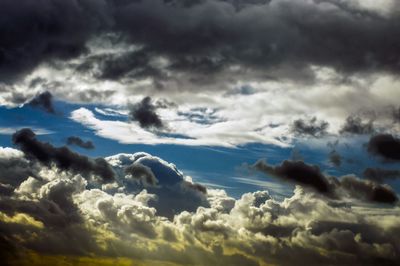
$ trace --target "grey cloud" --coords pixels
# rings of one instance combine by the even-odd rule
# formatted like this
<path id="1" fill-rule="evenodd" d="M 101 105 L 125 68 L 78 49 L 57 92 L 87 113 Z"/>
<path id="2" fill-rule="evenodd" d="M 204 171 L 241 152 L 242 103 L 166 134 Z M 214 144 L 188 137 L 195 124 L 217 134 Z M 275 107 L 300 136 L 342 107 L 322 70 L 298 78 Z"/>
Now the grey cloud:
<path id="1" fill-rule="evenodd" d="M 331 192 L 331 188 L 328 182 L 320 170 L 318 166 L 312 166 L 305 163 L 301 161 L 285 161 L 280 165 L 276 166 L 272 166 L 268 164 L 263 160 L 259 160 L 251 167 L 257 170 L 273 176 L 276 176 L 285 180 L 301 184 L 306 186 L 311 187 L 318 191 L 322 193 L 327 193 Z"/>
<path id="2" fill-rule="evenodd" d="M 327 145 L 329 147 L 332 149 L 329 153 L 328 156 L 329 161 L 332 165 L 336 167 L 340 167 L 342 163 L 343 159 L 343 158 L 336 149 L 339 144 L 339 139 L 335 140 L 337 141 L 332 142 L 328 142 Z"/>
<path id="3" fill-rule="evenodd" d="M 130 113 L 129 115 L 131 120 L 139 122 L 140 126 L 144 128 L 153 128 L 160 129 L 164 127 L 164 125 L 162 121 L 156 112 L 156 106 L 152 103 L 152 99 L 150 97 L 146 97 L 142 99 L 142 101 L 132 106 L 131 107 Z"/>
<path id="4" fill-rule="evenodd" d="M 92 159 L 86 156 L 73 152 L 66 147 L 54 147 L 49 143 L 40 141 L 36 139 L 36 135 L 29 129 L 21 129 L 15 133 L 12 137 L 14 144 L 18 145 L 25 154 L 29 157 L 37 160 L 47 166 L 49 166 L 53 163 L 57 165 L 57 167 L 63 170 L 68 170 L 87 175 L 91 174 L 100 176 L 104 182 L 110 182 L 114 177 L 114 172 L 108 163 L 102 158 Z"/>
<path id="5" fill-rule="evenodd" d="M 367 145 L 367 148 L 368 152 L 385 160 L 389 162 L 391 162 L 400 161 L 400 139 L 392 135 L 388 134 L 378 134 L 376 135 L 371 137 Z"/>
<path id="6" fill-rule="evenodd" d="M 363 172 L 363 176 L 368 179 L 372 180 L 376 182 L 381 183 L 385 182 L 387 180 L 392 180 L 399 179 L 400 177 L 400 170 L 392 169 L 374 168 L 367 167 Z"/>
<path id="7" fill-rule="evenodd" d="M 94 149 L 95 147 L 92 141 L 84 141 L 80 138 L 75 136 L 71 136 L 67 138 L 67 144 L 70 145 L 75 145 L 85 149 Z"/>
<path id="8" fill-rule="evenodd" d="M 388 71 L 397 74 L 399 57 L 398 52 L 399 41 L 397 35 L 400 21 L 398 12 L 393 11 L 385 17 L 373 11 L 369 11 L 342 1 L 221 1 L 217 0 L 201 1 L 163 1 L 159 0 L 143 1 L 92 1 L 86 0 L 77 2 L 53 1 L 45 1 L 32 6 L 28 0 L 20 1 L 17 6 L 12 0 L 2 1 L 1 14 L 4 21 L 0 28 L 0 70 L 2 79 L 11 81 L 27 73 L 43 62 L 73 58 L 87 52 L 87 41 L 100 34 L 112 32 L 120 36 L 120 41 L 135 45 L 142 48 L 138 53 L 125 54 L 122 58 L 110 58 L 101 70 L 101 78 L 113 79 L 127 75 L 160 79 L 160 84 L 169 77 L 161 75 L 148 58 L 165 57 L 170 61 L 164 72 L 183 73 L 190 74 L 193 85 L 197 82 L 205 83 L 215 75 L 228 71 L 233 66 L 265 72 L 264 77 L 273 77 L 277 72 L 284 78 L 299 75 L 299 69 L 304 69 L 303 73 L 310 73 L 308 66 L 313 65 L 332 67 L 344 74 L 359 72 L 378 71 Z M 173 75 L 173 79 L 179 79 L 179 75 Z"/>
<path id="9" fill-rule="evenodd" d="M 361 118 L 356 116 L 348 116 L 345 123 L 340 130 L 341 135 L 342 134 L 356 134 L 360 135 L 365 134 L 372 134 L 375 130 L 373 125 L 373 121 L 371 120 L 367 122 L 363 122 Z"/>
<path id="10" fill-rule="evenodd" d="M 329 198 L 340 199 L 343 194 L 352 198 L 373 202 L 393 204 L 397 202 L 398 198 L 395 191 L 390 186 L 360 179 L 354 176 L 343 176 L 339 178 L 325 176 L 321 171 L 318 166 L 307 164 L 301 161 L 283 161 L 281 165 L 273 166 L 269 165 L 263 160 L 259 160 L 254 165 L 250 166 L 251 168 L 272 176 L 312 189 L 324 195 Z"/>
<path id="11" fill-rule="evenodd" d="M 95 31 L 97 22 L 101 17 L 101 11 L 104 7 L 105 1 L 95 3 L 91 1 L 72 2 L 58 1 L 43 1 L 34 5 L 28 0 L 19 1 L 18 5 L 12 1 L 7 0 L 1 2 L 0 15 L 3 19 L 0 28 L 0 66 L 1 80 L 10 81 L 14 80 L 20 76 L 29 72 L 42 62 L 54 59 L 65 59 L 72 58 L 86 51 L 85 44 L 89 37 Z"/>
<path id="12" fill-rule="evenodd" d="M 28 103 L 29 105 L 33 107 L 40 108 L 49 113 L 55 114 L 55 110 L 52 101 L 53 97 L 51 93 L 47 91 L 44 92 L 37 95 L 31 100 Z"/>
<path id="13" fill-rule="evenodd" d="M 336 167 L 340 167 L 342 163 L 343 158 L 342 157 L 336 150 L 332 150 L 334 151 L 329 152 L 328 156 L 329 160 L 330 163 Z"/>
<path id="14" fill-rule="evenodd" d="M 312 118 L 308 120 L 300 119 L 294 121 L 291 130 L 296 134 L 306 136 L 321 137 L 327 134 L 327 128 L 329 127 L 329 123 L 325 121 L 318 121 L 316 117 Z"/>
<path id="15" fill-rule="evenodd" d="M 151 168 L 148 167 L 139 163 L 134 163 L 126 168 L 125 169 L 125 173 L 130 174 L 135 178 L 136 178 L 142 182 L 144 186 L 149 186 L 147 185 L 153 186 L 157 185 L 158 181 L 156 177 L 154 175 L 151 169 Z"/>
<path id="16" fill-rule="evenodd" d="M 392 117 L 394 121 L 394 122 L 399 123 L 400 121 L 400 107 L 396 108 L 393 107 L 392 112 Z"/>
<path id="17" fill-rule="evenodd" d="M 353 176 L 346 176 L 341 178 L 340 182 L 340 186 L 356 198 L 361 198 L 370 201 L 378 202 L 383 203 L 394 203 L 398 201 L 398 198 L 395 192 L 387 185 L 382 185 L 378 184 L 368 181 L 361 180 Z"/>

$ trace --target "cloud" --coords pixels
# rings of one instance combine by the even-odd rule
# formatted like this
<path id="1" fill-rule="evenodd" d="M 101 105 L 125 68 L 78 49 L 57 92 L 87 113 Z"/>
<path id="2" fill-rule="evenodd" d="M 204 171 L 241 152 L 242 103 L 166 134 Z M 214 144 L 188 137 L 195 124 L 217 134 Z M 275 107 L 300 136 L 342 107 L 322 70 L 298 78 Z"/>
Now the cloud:
<path id="1" fill-rule="evenodd" d="M 332 165 L 336 167 L 340 167 L 342 163 L 343 158 L 342 157 L 336 149 L 336 148 L 339 144 L 339 139 L 335 140 L 337 141 L 330 142 L 330 140 L 327 144 L 328 147 L 332 149 L 329 153 L 328 156 L 329 161 Z"/>
<path id="2" fill-rule="evenodd" d="M 362 180 L 354 176 L 343 176 L 339 178 L 333 177 L 326 177 L 316 165 L 310 165 L 300 161 L 283 161 L 281 165 L 274 166 L 268 165 L 265 160 L 260 160 L 250 167 L 250 168 L 281 179 L 287 181 L 312 189 L 326 196 L 334 199 L 344 197 L 348 197 L 367 201 L 392 204 L 396 203 L 398 200 L 396 193 L 389 185 L 383 185 L 370 181 Z"/>
<path id="3" fill-rule="evenodd" d="M 14 144 L 18 145 L 27 156 L 35 159 L 47 166 L 51 166 L 53 163 L 59 168 L 63 170 L 69 170 L 88 175 L 95 174 L 101 177 L 106 182 L 111 181 L 114 177 L 114 172 L 103 158 L 92 159 L 74 152 L 73 152 L 66 147 L 53 147 L 50 143 L 42 142 L 36 139 L 36 135 L 29 129 L 21 129 L 14 134 L 12 138 Z"/>
<path id="4" fill-rule="evenodd" d="M 372 180 L 379 183 L 382 183 L 387 180 L 392 180 L 400 178 L 400 170 L 388 169 L 379 168 L 375 168 L 367 167 L 363 172 L 363 176 L 368 179 Z"/>
<path id="5" fill-rule="evenodd" d="M 372 201 L 383 203 L 394 203 L 398 201 L 398 198 L 395 192 L 387 185 L 382 185 L 378 184 L 368 181 L 361 180 L 353 176 L 345 176 L 340 179 L 340 186 L 343 188 L 353 196 L 357 198 L 358 197 L 363 198 L 367 200 Z"/>
<path id="6" fill-rule="evenodd" d="M 33 6 L 30 1 L 21 1 L 19 5 L 7 0 L 3 2 L 0 16 L 5 19 L 0 28 L 1 43 L 0 64 L 1 79 L 10 82 L 29 72 L 39 64 L 54 59 L 66 59 L 75 57 L 85 51 L 85 44 L 93 30 L 101 15 L 101 10 L 104 6 L 104 2 L 94 4 L 89 1 L 85 1 L 80 3 L 73 3 L 61 1 L 44 1 Z M 87 19 L 90 13 L 96 15 L 91 19 Z"/>
<path id="7" fill-rule="evenodd" d="M 326 130 L 329 126 L 329 123 L 325 121 L 317 121 L 317 117 L 314 117 L 310 119 L 306 121 L 307 120 L 299 119 L 294 121 L 292 127 L 292 131 L 296 134 L 306 136 L 321 137 L 327 134 Z"/>
<path id="8" fill-rule="evenodd" d="M 328 264 L 333 265 L 375 265 L 394 265 L 399 259 L 399 226 L 397 214 L 400 208 L 395 205 L 385 208 L 373 205 L 357 206 L 357 202 L 342 202 L 296 187 L 293 195 L 281 201 L 274 200 L 267 191 L 245 193 L 238 199 L 230 198 L 224 190 L 207 189 L 207 195 L 188 187 L 191 193 L 179 195 L 178 186 L 171 186 L 177 182 L 184 186 L 187 182 L 191 184 L 175 166 L 158 158 L 145 153 L 121 154 L 105 158 L 113 167 L 116 174 L 116 190 L 109 190 L 109 184 L 94 183 L 71 171 L 60 171 L 55 164 L 51 169 L 40 164 L 38 171 L 39 179 L 28 177 L 16 187 L 12 195 L 1 195 L 0 214 L 0 227 L 4 240 L 0 243 L 8 252 L 3 258 L 5 263 L 17 262 L 21 265 L 28 265 L 33 252 L 39 258 L 45 259 L 45 254 L 56 254 L 65 258 L 67 265 L 90 256 L 109 258 L 125 258 L 128 262 L 141 263 L 181 265 L 260 265 L 264 264 L 297 265 L 299 261 L 312 265 Z M 157 186 L 144 188 L 139 182 L 135 188 L 127 186 L 129 177 L 125 172 L 126 167 L 138 163 L 147 166 L 158 180 Z M 163 204 L 162 194 L 168 189 L 175 189 L 168 197 L 176 201 L 163 202 L 165 207 L 171 210 L 182 207 L 198 192 L 205 196 L 208 205 L 199 205 L 191 210 L 181 209 L 168 219 L 161 215 L 157 205 L 152 205 L 158 197 Z M 370 190 L 351 178 L 346 178 L 353 192 L 369 194 Z M 1 153 L 8 159 L 23 159 L 23 154 L 16 150 L 4 148 Z"/>
<path id="9" fill-rule="evenodd" d="M 329 193 L 331 189 L 328 182 L 318 167 L 309 165 L 301 161 L 285 161 L 280 165 L 274 167 L 269 165 L 263 160 L 259 160 L 251 167 L 264 173 L 284 179 L 293 182 L 297 183 L 314 188 L 316 190 L 322 193 Z"/>
<path id="10" fill-rule="evenodd" d="M 393 107 L 392 111 L 392 115 L 393 121 L 397 123 L 400 122 L 400 107 L 396 108 Z"/>
<path id="11" fill-rule="evenodd" d="M 329 160 L 330 163 L 336 167 L 340 167 L 342 163 L 342 156 L 335 150 L 331 150 L 333 151 L 329 152 L 328 156 Z"/>
<path id="12" fill-rule="evenodd" d="M 99 118 L 91 111 L 85 108 L 80 108 L 71 112 L 71 119 L 81 124 L 94 130 L 97 135 L 124 143 L 149 144 L 163 144 L 200 145 L 233 147 L 240 144 L 253 143 L 261 143 L 272 144 L 285 147 L 288 146 L 288 139 L 282 137 L 283 132 L 287 132 L 284 126 L 272 128 L 268 127 L 262 129 L 256 128 L 252 131 L 244 135 L 243 132 L 255 126 L 247 123 L 252 121 L 252 119 L 243 124 L 243 120 L 217 121 L 213 118 L 209 119 L 209 115 L 202 114 L 200 118 L 197 115 L 195 121 L 188 121 L 184 119 L 178 113 L 171 112 L 167 113 L 170 119 L 165 119 L 168 124 L 168 128 L 173 134 L 156 134 L 151 131 L 145 130 L 135 123 L 129 123 L 125 121 L 115 120 L 104 120 Z M 200 123 L 199 120 L 208 122 L 212 121 L 211 125 L 204 123 Z"/>
<path id="13" fill-rule="evenodd" d="M 345 123 L 340 130 L 341 135 L 342 134 L 356 134 L 360 135 L 367 134 L 372 134 L 375 130 L 373 125 L 373 121 L 371 120 L 367 122 L 363 122 L 361 118 L 353 116 L 348 116 Z"/>
<path id="14" fill-rule="evenodd" d="M 182 173 L 174 165 L 159 158 L 146 153 L 136 153 L 132 155 L 126 154 L 118 154 L 105 159 L 112 165 L 116 172 L 123 173 L 121 177 L 116 180 L 119 189 L 127 193 L 137 192 L 145 188 L 148 193 L 157 195 L 154 199 L 149 200 L 149 205 L 155 208 L 158 214 L 172 219 L 175 214 L 185 210 L 188 211 L 194 211 L 200 206 L 208 206 L 209 204 L 206 199 L 207 189 L 203 186 L 186 179 Z"/>
<path id="15" fill-rule="evenodd" d="M 261 76 L 258 72 L 267 71 L 267 77 L 306 77 L 310 75 L 310 65 L 331 67 L 345 73 L 366 72 L 372 70 L 394 72 L 398 71 L 397 34 L 398 11 L 392 8 L 386 8 L 387 12 L 383 12 L 377 7 L 372 8 L 357 1 L 290 1 L 284 0 L 262 1 L 222 1 L 216 0 L 191 2 L 154 0 L 150 1 L 100 1 L 94 2 L 86 0 L 76 3 L 66 3 L 58 0 L 53 4 L 48 1 L 34 6 L 25 0 L 17 6 L 11 1 L 3 2 L 1 15 L 5 20 L 0 31 L 2 37 L 1 70 L 3 80 L 13 80 L 29 72 L 41 63 L 75 58 L 91 51 L 86 47 L 96 36 L 111 33 L 118 42 L 137 47 L 135 51 L 123 50 L 120 56 L 101 55 L 94 67 L 100 69 L 99 78 L 116 79 L 124 76 L 137 78 L 150 77 L 156 79 L 160 87 L 166 87 L 170 81 L 178 83 L 184 74 L 189 75 L 192 84 L 213 82 L 218 74 L 222 74 L 228 80 L 231 74 Z M 160 57 L 166 62 L 164 68 L 155 64 Z M 317 14 L 304 20 L 304 15 L 310 13 Z M 385 44 L 380 41 L 386 35 Z"/>
<path id="16" fill-rule="evenodd" d="M 153 186 L 157 185 L 158 181 L 151 169 L 151 168 L 148 167 L 139 163 L 134 163 L 126 168 L 125 169 L 126 174 L 130 174 L 135 178 L 139 179 L 145 187 L 148 185 Z"/>
<path id="17" fill-rule="evenodd" d="M 46 112 L 54 114 L 55 112 L 55 110 L 52 101 L 53 97 L 51 93 L 47 91 L 42 93 L 41 93 L 36 96 L 31 100 L 28 103 L 29 105 L 33 107 L 40 108 L 46 111 Z"/>
<path id="18" fill-rule="evenodd" d="M 397 138 L 389 134 L 378 134 L 376 135 L 371 137 L 367 145 L 367 150 L 372 154 L 382 158 L 383 159 L 389 161 L 399 161 L 400 159 L 400 139 Z"/>
<path id="19" fill-rule="evenodd" d="M 67 143 L 69 145 L 75 145 L 85 149 L 94 149 L 95 147 L 92 141 L 84 141 L 80 138 L 75 136 L 70 136 L 69 138 L 68 136 Z"/>
<path id="20" fill-rule="evenodd" d="M 163 123 L 160 118 L 155 111 L 156 107 L 152 104 L 151 99 L 150 97 L 144 97 L 141 102 L 136 104 L 131 107 L 130 113 L 129 115 L 131 120 L 139 122 L 140 126 L 143 128 L 154 128 L 159 129 L 164 127 Z"/>

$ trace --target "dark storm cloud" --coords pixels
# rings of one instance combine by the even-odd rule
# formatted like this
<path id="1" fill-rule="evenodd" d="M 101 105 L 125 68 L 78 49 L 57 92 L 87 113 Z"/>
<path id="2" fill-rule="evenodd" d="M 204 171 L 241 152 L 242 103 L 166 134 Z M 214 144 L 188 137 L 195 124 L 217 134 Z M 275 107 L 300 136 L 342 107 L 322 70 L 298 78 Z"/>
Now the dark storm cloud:
<path id="1" fill-rule="evenodd" d="M 164 75 L 160 70 L 155 67 L 151 66 L 151 53 L 141 50 L 138 51 L 128 52 L 116 55 L 109 54 L 90 57 L 84 62 L 77 67 L 77 70 L 83 72 L 91 72 L 95 66 L 99 68 L 98 72 L 93 75 L 98 79 L 113 80 L 118 80 L 125 77 L 138 79 L 142 79 L 150 77 L 156 78 L 160 78 Z"/>
<path id="2" fill-rule="evenodd" d="M 29 129 L 22 129 L 15 133 L 12 138 L 14 144 L 19 146 L 22 151 L 29 157 L 33 158 L 45 165 L 50 166 L 53 162 L 59 169 L 66 170 L 70 170 L 74 172 L 87 175 L 92 174 L 100 176 L 105 182 L 111 181 L 114 177 L 114 172 L 109 164 L 102 158 L 92 159 L 74 152 L 73 152 L 66 147 L 55 147 L 46 142 L 42 142 L 36 139 L 36 135 Z"/>
<path id="3" fill-rule="evenodd" d="M 362 180 L 354 176 L 344 176 L 340 178 L 332 177 L 327 177 L 323 174 L 318 166 L 307 164 L 301 161 L 283 161 L 281 165 L 273 166 L 269 165 L 264 160 L 260 160 L 250 167 L 268 175 L 271 175 L 296 184 L 311 188 L 330 198 L 340 198 L 343 193 L 348 196 L 357 199 L 374 202 L 392 204 L 398 201 L 398 198 L 395 192 L 387 185 L 383 185 L 370 181 Z"/>
<path id="4" fill-rule="evenodd" d="M 99 78 L 116 79 L 126 75 L 144 77 L 149 76 L 160 77 L 160 71 L 153 67 L 150 59 L 161 55 L 169 59 L 168 71 L 194 74 L 193 82 L 207 82 L 211 76 L 238 65 L 248 69 L 274 72 L 278 67 L 283 77 L 299 76 L 299 68 L 305 73 L 309 73 L 308 65 L 316 65 L 332 67 L 343 73 L 350 73 L 374 70 L 398 73 L 400 56 L 398 52 L 399 41 L 400 15 L 395 10 L 384 17 L 373 11 L 368 11 L 352 4 L 341 1 L 290 1 L 286 0 L 260 1 L 220 1 L 216 0 L 202 1 L 164 1 L 160 0 L 138 1 L 101 0 L 97 1 L 84 0 L 78 1 L 48 0 L 33 3 L 29 0 L 17 1 L 5 0 L 0 3 L 0 79 L 11 81 L 28 72 L 40 63 L 58 59 L 69 59 L 88 51 L 86 47 L 87 43 L 92 37 L 111 32 L 120 36 L 120 41 L 140 47 L 140 51 L 105 60 Z"/>
<path id="5" fill-rule="evenodd" d="M 0 183 L 6 184 L 4 188 L 6 190 L 9 184 L 13 188 L 17 187 L 22 182 L 30 176 L 37 177 L 37 166 L 33 163 L 26 160 L 22 158 L 10 158 L 6 159 L 4 158 L 0 158 Z"/>
<path id="6" fill-rule="evenodd" d="M 53 59 L 66 59 L 74 57 L 86 51 L 85 44 L 91 34 L 93 34 L 100 20 L 104 21 L 102 14 L 105 2 L 103 1 L 91 1 L 87 0 L 79 1 L 48 0 L 40 1 L 36 1 L 24 0 L 16 2 L 11 0 L 5 0 L 0 2 L 0 79 L 4 81 L 10 81 L 30 71 L 40 63 Z"/>
<path id="7" fill-rule="evenodd" d="M 155 128 L 159 129 L 164 127 L 164 126 L 162 121 L 156 112 L 156 107 L 152 102 L 151 98 L 150 97 L 146 97 L 141 100 L 142 101 L 132 106 L 131 105 L 130 115 L 129 113 L 130 117 L 131 120 L 139 122 L 140 126 L 143 128 Z"/>
<path id="8" fill-rule="evenodd" d="M 329 126 L 329 123 L 325 121 L 318 121 L 316 117 L 312 118 L 308 120 L 300 119 L 294 121 L 292 127 L 292 131 L 296 134 L 306 136 L 320 137 L 325 136 L 327 132 L 326 131 Z"/>
<path id="9" fill-rule="evenodd" d="M 85 149 L 94 149 L 95 147 L 92 141 L 84 141 L 80 138 L 75 136 L 70 136 L 69 138 L 68 136 L 67 143 L 69 145 L 75 145 Z"/>
<path id="10" fill-rule="evenodd" d="M 359 134 L 357 135 L 370 134 L 374 132 L 374 130 L 373 121 L 371 120 L 367 122 L 361 121 L 363 120 L 359 117 L 355 116 L 348 116 L 345 123 L 340 130 L 341 135 L 342 134 Z"/>
<path id="11" fill-rule="evenodd" d="M 36 96 L 31 100 L 28 103 L 30 106 L 43 109 L 44 110 L 49 113 L 55 113 L 55 111 L 52 100 L 53 98 L 52 94 L 50 92 L 46 91 L 46 92 L 41 93 Z"/>
<path id="12" fill-rule="evenodd" d="M 367 145 L 367 150 L 372 154 L 380 157 L 388 161 L 400 161 L 400 139 L 389 134 L 377 134 L 379 135 L 372 136 L 369 141 Z"/>
<path id="13" fill-rule="evenodd" d="M 264 161 L 261 160 L 255 163 L 252 167 L 258 170 L 267 174 L 275 176 L 292 182 L 301 184 L 305 186 L 311 187 L 318 191 L 322 193 L 327 193 L 331 191 L 331 187 L 325 177 L 320 170 L 318 166 L 309 165 L 301 161 L 283 161 L 282 165 L 274 166 L 270 166 Z"/>
<path id="14" fill-rule="evenodd" d="M 363 172 L 363 176 L 368 179 L 372 180 L 379 183 L 383 183 L 386 180 L 390 180 L 399 179 L 400 177 L 400 170 L 387 169 L 377 168 L 366 168 Z"/>
<path id="15" fill-rule="evenodd" d="M 340 182 L 340 186 L 356 198 L 362 198 L 371 201 L 383 203 L 395 203 L 398 199 L 396 194 L 390 187 L 386 185 L 382 185 L 358 179 L 353 176 L 346 176 L 341 178 Z"/>

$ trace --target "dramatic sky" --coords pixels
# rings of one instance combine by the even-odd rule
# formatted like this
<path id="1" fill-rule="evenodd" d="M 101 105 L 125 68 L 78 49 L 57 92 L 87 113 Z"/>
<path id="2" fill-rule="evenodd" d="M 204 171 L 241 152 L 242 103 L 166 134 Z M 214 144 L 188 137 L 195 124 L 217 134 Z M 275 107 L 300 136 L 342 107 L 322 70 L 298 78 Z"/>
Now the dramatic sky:
<path id="1" fill-rule="evenodd" d="M 2 265 L 199 265 L 277 266 L 314 265 L 399 265 L 400 254 L 400 2 L 395 0 L 19 0 L 0 0 L 0 260 Z"/>

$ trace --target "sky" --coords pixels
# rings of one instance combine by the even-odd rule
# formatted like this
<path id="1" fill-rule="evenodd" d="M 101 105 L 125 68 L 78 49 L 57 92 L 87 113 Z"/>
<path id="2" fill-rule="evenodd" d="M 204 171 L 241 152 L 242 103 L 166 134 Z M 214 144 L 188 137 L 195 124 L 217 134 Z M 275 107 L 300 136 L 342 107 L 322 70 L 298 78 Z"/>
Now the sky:
<path id="1" fill-rule="evenodd" d="M 21 0 L 0 0 L 0 260 L 7 265 L 282 265 L 397 265 L 400 260 L 400 103 L 400 3 L 394 0 L 260 0 Z"/>

